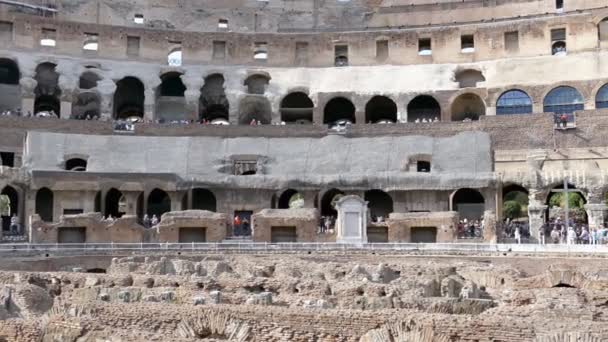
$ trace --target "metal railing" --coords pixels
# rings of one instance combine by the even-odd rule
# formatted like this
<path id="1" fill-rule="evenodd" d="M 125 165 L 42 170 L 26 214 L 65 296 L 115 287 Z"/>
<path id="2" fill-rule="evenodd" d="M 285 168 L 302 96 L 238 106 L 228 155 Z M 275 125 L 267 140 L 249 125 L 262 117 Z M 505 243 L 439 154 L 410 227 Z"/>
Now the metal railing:
<path id="1" fill-rule="evenodd" d="M 522 252 L 527 253 L 583 253 L 608 254 L 608 245 L 602 245 L 528 244 L 499 244 L 477 243 L 378 243 L 356 244 L 322 243 L 266 243 L 244 242 L 236 242 L 202 243 L 67 243 L 47 244 L 13 243 L 0 244 L 0 253 L 31 252 L 121 252 L 129 251 L 136 252 L 188 251 L 195 252 L 295 252 L 338 252 L 342 251 L 363 252 L 422 252 L 431 253 L 435 252 L 492 253 Z"/>

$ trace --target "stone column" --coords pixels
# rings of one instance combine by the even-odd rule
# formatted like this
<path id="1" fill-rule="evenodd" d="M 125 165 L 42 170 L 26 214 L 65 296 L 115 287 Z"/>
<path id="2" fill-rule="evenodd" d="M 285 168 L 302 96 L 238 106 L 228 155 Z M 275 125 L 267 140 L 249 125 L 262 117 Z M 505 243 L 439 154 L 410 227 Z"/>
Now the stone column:
<path id="1" fill-rule="evenodd" d="M 144 120 L 153 121 L 155 120 L 155 115 L 156 95 L 154 90 L 148 88 L 144 92 Z"/>
<path id="2" fill-rule="evenodd" d="M 169 195 L 171 199 L 171 211 L 182 211 L 182 200 L 185 193 L 180 191 L 181 192 L 170 192 Z"/>
<path id="3" fill-rule="evenodd" d="M 588 216 L 589 225 L 590 229 L 602 227 L 604 224 L 605 213 L 608 208 L 604 203 L 595 204 L 591 203 L 592 204 L 586 204 L 584 207 Z"/>
<path id="4" fill-rule="evenodd" d="M 536 205 L 530 204 L 528 207 L 528 211 L 530 234 L 530 241 L 537 241 L 538 237 L 538 234 L 542 227 L 545 222 L 545 214 L 548 207 L 547 205 Z"/>
<path id="5" fill-rule="evenodd" d="M 184 95 L 185 99 L 185 108 L 188 114 L 188 119 L 197 121 L 199 117 L 199 105 L 201 93 L 201 89 L 203 85 L 204 81 L 202 77 L 189 77 L 185 75 L 181 75 L 180 77 L 186 88 Z"/>
<path id="6" fill-rule="evenodd" d="M 137 204 L 138 198 L 140 194 L 139 192 L 123 192 L 123 196 L 125 197 L 126 202 L 125 215 L 129 215 L 136 216 L 137 214 Z"/>
<path id="7" fill-rule="evenodd" d="M 21 105 L 22 111 L 26 116 L 28 113 L 34 114 L 35 93 L 35 89 L 37 85 L 37 81 L 31 77 L 24 77 L 20 79 L 20 83 L 22 103 Z"/>
<path id="8" fill-rule="evenodd" d="M 105 79 L 98 82 L 97 88 L 100 95 L 100 118 L 108 120 L 113 118 L 113 99 L 117 86 L 111 79 Z"/>
<path id="9" fill-rule="evenodd" d="M 60 110 L 59 117 L 62 119 L 70 119 L 72 115 L 72 107 L 74 99 L 74 91 L 76 86 L 76 82 L 72 79 L 63 75 L 61 75 L 58 80 L 58 86 L 61 90 L 60 102 Z"/>

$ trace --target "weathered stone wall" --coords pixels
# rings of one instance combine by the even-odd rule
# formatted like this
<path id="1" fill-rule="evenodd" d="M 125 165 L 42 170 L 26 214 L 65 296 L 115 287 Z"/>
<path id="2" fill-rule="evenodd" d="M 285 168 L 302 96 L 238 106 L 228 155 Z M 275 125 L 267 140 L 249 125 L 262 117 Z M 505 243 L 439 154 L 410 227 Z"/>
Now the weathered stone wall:
<path id="1" fill-rule="evenodd" d="M 270 242 L 271 240 L 273 227 L 294 227 L 297 239 L 296 242 L 318 242 L 318 236 L 317 232 L 319 223 L 318 211 L 314 209 L 266 209 L 252 215 L 253 241 L 258 242 Z"/>
<path id="2" fill-rule="evenodd" d="M 227 225 L 230 221 L 229 216 L 225 214 L 199 210 L 189 210 L 185 211 L 164 213 L 157 228 L 158 234 L 158 241 L 162 243 L 165 242 L 179 242 L 180 228 L 205 228 L 205 242 L 220 242 L 225 239 L 228 233 L 228 229 Z"/>
<path id="3" fill-rule="evenodd" d="M 415 227 L 433 227 L 437 228 L 436 242 L 454 242 L 457 238 L 457 231 L 459 216 L 457 212 L 435 212 L 431 213 L 391 213 L 388 219 L 388 230 L 389 242 L 411 242 L 411 229 Z"/>

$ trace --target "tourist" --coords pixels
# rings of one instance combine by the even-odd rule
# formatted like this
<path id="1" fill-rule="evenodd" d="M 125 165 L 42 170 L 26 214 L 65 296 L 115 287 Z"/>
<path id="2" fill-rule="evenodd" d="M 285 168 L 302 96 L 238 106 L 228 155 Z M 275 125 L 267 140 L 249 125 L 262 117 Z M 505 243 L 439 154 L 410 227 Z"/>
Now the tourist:
<path id="1" fill-rule="evenodd" d="M 13 214 L 10 220 L 10 232 L 13 234 L 17 234 L 21 231 L 20 230 L 19 220 L 15 212 Z"/>
<path id="2" fill-rule="evenodd" d="M 595 228 L 593 228 L 590 233 L 590 242 L 592 245 L 596 245 L 598 240 L 598 230 Z"/>
<path id="3" fill-rule="evenodd" d="M 560 232 L 557 225 L 554 225 L 550 235 L 551 239 L 553 244 L 559 244 L 560 242 L 561 233 Z"/>
<path id="4" fill-rule="evenodd" d="M 566 129 L 568 121 L 568 115 L 564 113 L 560 115 L 560 121 L 562 128 Z"/>
<path id="5" fill-rule="evenodd" d="M 546 244 L 545 243 L 546 225 L 546 223 L 542 225 L 538 232 L 538 243 L 542 245 Z"/>
<path id="6" fill-rule="evenodd" d="M 249 232 L 249 220 L 248 222 L 247 218 L 244 218 L 242 222 L 242 227 L 243 235 L 250 235 Z"/>
<path id="7" fill-rule="evenodd" d="M 576 240 L 577 236 L 575 231 L 573 227 L 571 225 L 568 229 L 567 234 L 567 243 L 568 245 L 572 245 L 576 243 Z"/>
<path id="8" fill-rule="evenodd" d="M 238 236 L 240 232 L 241 222 L 241 220 L 239 216 L 237 215 L 235 215 L 233 222 L 233 234 L 236 236 Z"/>
<path id="9" fill-rule="evenodd" d="M 152 227 L 156 226 L 159 222 L 159 219 L 158 218 L 154 213 L 151 220 L 151 225 Z"/>
<path id="10" fill-rule="evenodd" d="M 514 236 L 517 243 L 517 244 L 521 244 L 521 235 L 520 228 L 517 226 L 515 229 L 515 231 Z"/>
<path id="11" fill-rule="evenodd" d="M 255 126 L 257 122 L 255 121 L 257 120 L 253 119 L 250 121 L 250 125 L 253 126 Z"/>
<path id="12" fill-rule="evenodd" d="M 150 228 L 151 226 L 151 222 L 149 217 L 148 214 L 145 214 L 143 218 L 143 224 L 144 228 Z"/>
<path id="13" fill-rule="evenodd" d="M 438 117 L 435 117 L 433 121 L 434 122 L 439 122 L 439 121 Z"/>
<path id="14" fill-rule="evenodd" d="M 585 226 L 582 231 L 580 235 L 580 242 L 583 244 L 589 244 L 589 240 L 590 236 L 587 228 Z"/>

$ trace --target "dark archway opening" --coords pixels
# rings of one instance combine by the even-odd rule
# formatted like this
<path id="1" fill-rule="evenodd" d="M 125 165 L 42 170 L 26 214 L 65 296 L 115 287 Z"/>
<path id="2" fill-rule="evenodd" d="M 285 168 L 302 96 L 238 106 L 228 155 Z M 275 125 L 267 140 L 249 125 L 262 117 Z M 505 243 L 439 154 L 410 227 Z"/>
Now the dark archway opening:
<path id="1" fill-rule="evenodd" d="M 79 88 L 84 90 L 88 90 L 97 87 L 98 82 L 102 79 L 101 78 L 97 73 L 91 71 L 87 71 L 82 74 L 79 79 Z"/>
<path id="2" fill-rule="evenodd" d="M 381 190 L 370 190 L 365 192 L 364 197 L 365 201 L 367 201 L 372 221 L 373 222 L 383 221 L 388 218 L 389 214 L 393 212 L 393 200 L 389 194 Z"/>
<path id="3" fill-rule="evenodd" d="M 151 219 L 155 215 L 160 221 L 162 214 L 171 211 L 171 199 L 165 191 L 158 189 L 154 189 L 148 196 L 148 203 L 147 213 Z"/>
<path id="4" fill-rule="evenodd" d="M 271 105 L 267 98 L 258 96 L 247 96 L 240 102 L 239 111 L 239 125 L 258 124 L 264 124 L 262 125 L 270 124 L 272 119 L 272 114 Z"/>
<path id="5" fill-rule="evenodd" d="M 200 106 L 199 119 L 202 121 L 208 121 L 211 123 L 222 123 L 227 124 L 229 121 L 229 103 L 225 94 L 224 83 L 224 77 L 220 74 L 214 74 L 207 77 L 206 76 L 204 85 L 201 89 L 201 96 L 199 100 L 199 108 Z"/>
<path id="6" fill-rule="evenodd" d="M 162 75 L 161 78 L 162 83 L 158 88 L 156 92 L 156 117 L 161 122 L 170 122 L 174 121 L 187 120 L 188 116 L 186 112 L 185 94 L 186 88 L 181 79 L 181 74 L 176 72 L 170 72 Z"/>
<path id="7" fill-rule="evenodd" d="M 560 283 L 557 284 L 551 287 L 555 288 L 576 288 L 575 286 L 565 283 L 560 282 Z"/>
<path id="8" fill-rule="evenodd" d="M 288 95 L 281 101 L 281 120 L 286 123 L 291 124 L 312 124 L 313 120 L 313 116 L 314 104 L 307 94 L 300 92 L 296 92 Z"/>
<path id="9" fill-rule="evenodd" d="M 0 110 L 14 110 L 21 107 L 21 94 L 19 82 L 20 78 L 20 72 L 16 62 L 10 59 L 0 58 Z"/>
<path id="10" fill-rule="evenodd" d="M 53 222 L 54 202 L 54 197 L 53 193 L 50 189 L 46 188 L 42 188 L 37 191 L 35 202 L 35 209 L 36 213 L 40 216 L 41 220 L 45 222 Z"/>
<path id="11" fill-rule="evenodd" d="M 461 189 L 455 192 L 452 198 L 452 206 L 453 210 L 458 212 L 461 219 L 465 218 L 469 220 L 477 220 L 482 219 L 485 208 L 485 200 L 483 196 L 479 191 L 472 189 L 464 188 L 466 189 Z"/>
<path id="12" fill-rule="evenodd" d="M 0 212 L 2 223 L 2 232 L 11 232 L 11 219 L 14 215 L 17 216 L 19 215 L 19 197 L 18 193 L 16 189 L 10 186 L 5 186 L 0 194 Z"/>
<path id="13" fill-rule="evenodd" d="M 36 70 L 35 79 L 37 81 L 37 85 L 35 89 L 35 96 L 34 110 L 36 114 L 43 112 L 43 115 L 49 115 L 59 117 L 60 113 L 60 102 L 59 98 L 61 94 L 61 91 L 58 85 L 59 74 L 56 71 L 56 65 L 52 63 L 43 63 L 37 66 Z"/>
<path id="14" fill-rule="evenodd" d="M 432 96 L 426 95 L 420 95 L 411 100 L 407 108 L 407 121 L 409 122 L 434 121 L 441 121 L 441 109 L 439 103 Z"/>
<path id="15" fill-rule="evenodd" d="M 13 85 L 19 85 L 20 76 L 20 72 L 18 66 L 16 62 L 12 60 L 4 58 L 0 58 L 0 84 Z"/>
<path id="16" fill-rule="evenodd" d="M 105 209 L 104 216 L 107 217 L 111 216 L 114 218 L 119 218 L 123 216 L 125 212 L 124 204 L 124 198 L 122 192 L 112 187 L 106 194 L 105 201 Z"/>
<path id="17" fill-rule="evenodd" d="M 340 197 L 344 196 L 344 192 L 338 189 L 331 189 L 326 192 L 321 199 L 321 215 L 326 216 L 337 217 L 337 212 L 335 208 L 335 204 Z"/>
<path id="18" fill-rule="evenodd" d="M 144 114 L 144 99 L 145 97 L 144 92 L 145 88 L 143 84 L 138 78 L 128 76 L 117 82 L 117 86 L 114 97 L 114 118 L 118 120 L 123 120 L 131 118 L 143 118 Z"/>
<path id="19" fill-rule="evenodd" d="M 86 171 L 87 169 L 87 160 L 79 158 L 71 158 L 65 162 L 65 170 L 72 171 Z"/>
<path id="20" fill-rule="evenodd" d="M 452 104 L 452 121 L 478 120 L 481 116 L 485 115 L 485 105 L 482 99 L 478 95 L 470 93 L 466 93 L 461 95 L 456 98 Z"/>
<path id="21" fill-rule="evenodd" d="M 199 188 L 194 188 L 192 191 L 192 209 L 201 210 L 205 210 L 215 212 L 217 211 L 217 203 L 216 198 L 213 192 L 207 189 Z"/>
<path id="22" fill-rule="evenodd" d="M 79 120 L 92 120 L 100 118 L 100 98 L 96 93 L 92 92 L 86 92 L 78 94 L 76 101 L 73 106 L 71 118 Z"/>
<path id="23" fill-rule="evenodd" d="M 329 101 L 326 105 L 324 109 L 324 124 L 333 124 L 341 122 L 339 121 L 344 121 L 352 124 L 356 123 L 355 112 L 355 107 L 351 101 L 345 98 L 341 97 L 337 97 Z"/>
<path id="24" fill-rule="evenodd" d="M 248 77 L 244 83 L 247 87 L 249 94 L 263 95 L 265 92 L 270 80 L 270 77 L 266 75 L 257 74 Z"/>
<path id="25" fill-rule="evenodd" d="M 278 209 L 291 209 L 302 208 L 304 204 L 304 199 L 302 195 L 296 190 L 292 189 L 289 189 L 284 191 L 281 195 L 278 200 Z"/>
<path id="26" fill-rule="evenodd" d="M 394 101 L 387 97 L 383 96 L 374 96 L 367 104 L 365 109 L 366 115 L 366 123 L 393 123 L 397 122 L 397 106 Z"/>

